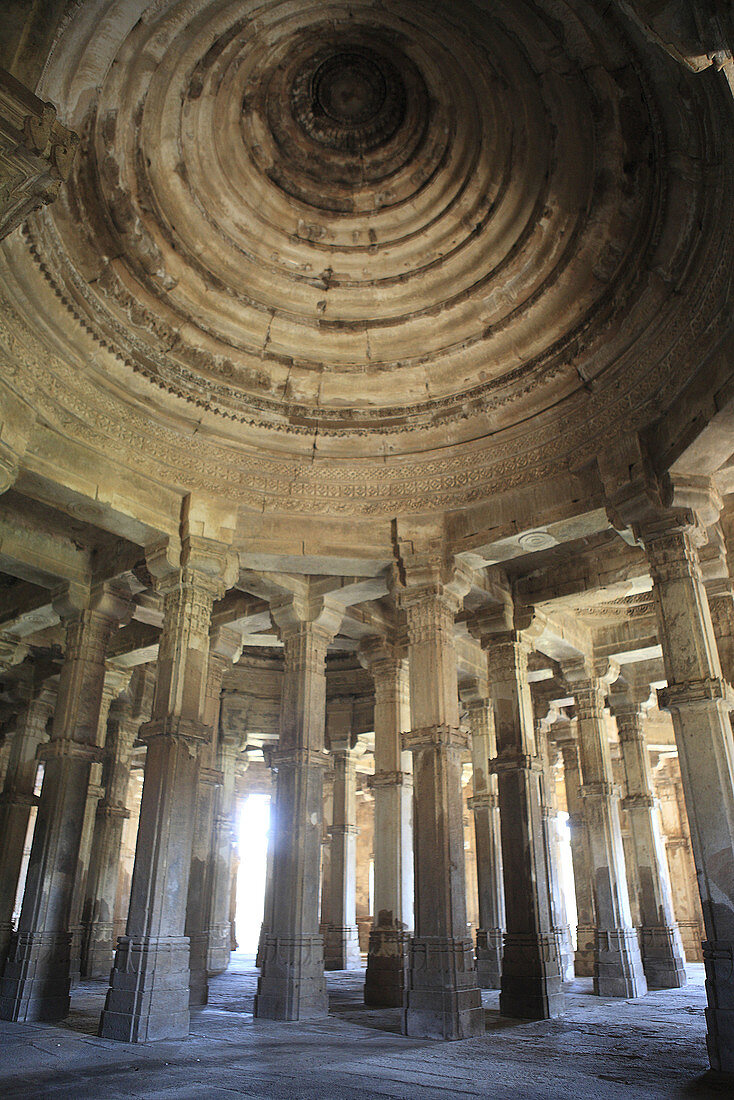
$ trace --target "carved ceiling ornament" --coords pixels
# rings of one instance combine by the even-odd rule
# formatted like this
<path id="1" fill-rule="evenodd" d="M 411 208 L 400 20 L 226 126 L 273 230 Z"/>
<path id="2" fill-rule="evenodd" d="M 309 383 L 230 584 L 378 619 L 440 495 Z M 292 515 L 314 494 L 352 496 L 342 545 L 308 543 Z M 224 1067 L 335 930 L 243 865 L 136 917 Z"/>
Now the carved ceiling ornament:
<path id="1" fill-rule="evenodd" d="M 582 2 L 559 23 L 556 4 L 471 3 L 431 6 L 408 0 L 398 10 L 365 2 L 302 6 L 282 2 L 197 5 L 167 0 L 118 6 L 99 0 L 108 33 L 100 40 L 80 9 L 70 13 L 39 88 L 83 139 L 67 191 L 8 252 L 0 345 L 13 385 L 55 429 L 166 483 L 229 497 L 259 510 L 370 515 L 453 508 L 592 462 L 604 435 L 649 424 L 727 335 L 734 215 L 720 182 L 731 168 L 734 144 L 723 140 L 731 124 L 714 76 L 689 74 L 656 49 L 645 53 L 615 9 Z"/>

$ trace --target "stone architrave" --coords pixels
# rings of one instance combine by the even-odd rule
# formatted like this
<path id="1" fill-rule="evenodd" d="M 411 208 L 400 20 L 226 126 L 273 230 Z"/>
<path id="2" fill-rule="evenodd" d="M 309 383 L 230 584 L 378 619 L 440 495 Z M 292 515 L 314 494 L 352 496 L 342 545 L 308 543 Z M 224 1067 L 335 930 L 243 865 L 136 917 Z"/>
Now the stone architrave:
<path id="1" fill-rule="evenodd" d="M 141 728 L 140 736 L 147 744 L 144 784 L 126 935 L 119 939 L 99 1031 L 101 1037 L 132 1042 L 185 1037 L 189 1029 L 189 940 L 184 934 L 201 751 L 211 740 L 211 730 L 204 724 L 205 694 L 209 656 L 209 631 L 213 601 L 222 597 L 236 576 L 236 562 L 224 542 L 192 533 L 186 523 L 180 551 L 163 544 L 148 554 L 148 566 L 164 599 L 164 623 L 159 645 L 156 688 L 151 721 Z"/>
<path id="2" fill-rule="evenodd" d="M 190 993 L 189 1002 L 191 1006 L 207 1004 L 208 999 L 208 958 L 210 943 L 210 921 L 213 881 L 212 845 L 217 794 L 223 782 L 223 774 L 216 767 L 218 750 L 222 682 L 225 671 L 242 653 L 242 635 L 228 628 L 220 626 L 211 634 L 204 709 L 204 725 L 213 731 L 212 741 L 202 749 L 196 805 L 191 868 L 189 877 L 185 932 L 190 944 Z"/>
<path id="3" fill-rule="evenodd" d="M 635 529 L 645 546 L 653 582 L 653 592 L 668 687 L 659 692 L 660 707 L 672 713 L 706 935 L 703 950 L 706 971 L 708 1048 L 712 1069 L 734 1073 L 734 828 L 734 743 L 729 713 L 732 705 L 731 687 L 723 679 L 710 612 L 694 541 L 696 534 L 692 513 L 685 512 L 664 517 Z"/>
<path id="4" fill-rule="evenodd" d="M 476 933 L 476 966 L 480 988 L 500 989 L 501 981 L 505 912 L 498 788 L 496 775 L 490 772 L 490 762 L 496 755 L 496 740 L 494 726 L 494 716 L 491 700 L 482 697 L 465 701 L 470 734 L 473 772 L 473 794 L 469 801 L 474 820 L 479 916 L 479 926 Z"/>
<path id="5" fill-rule="evenodd" d="M 576 949 L 574 956 L 574 972 L 577 977 L 592 977 L 594 973 L 594 962 L 596 938 L 596 921 L 592 883 L 593 875 L 588 830 L 584 812 L 584 806 L 580 791 L 582 785 L 576 728 L 574 722 L 559 717 L 553 725 L 553 736 L 561 750 L 564 774 L 564 781 L 569 818 L 570 839 L 577 913 Z"/>
<path id="6" fill-rule="evenodd" d="M 647 989 L 636 930 L 632 922 L 619 815 L 619 796 L 613 780 L 609 741 L 604 719 L 606 684 L 619 673 L 609 662 L 592 663 L 580 660 L 562 662 L 563 672 L 575 699 L 582 782 L 581 793 L 589 839 L 596 920 L 594 991 L 599 996 L 635 998 L 644 995 Z"/>
<path id="7" fill-rule="evenodd" d="M 568 920 L 560 868 L 560 839 L 558 829 L 558 809 L 553 766 L 551 759 L 548 724 L 546 720 L 536 720 L 536 737 L 543 770 L 543 780 L 541 789 L 543 818 L 554 930 L 557 938 L 563 981 L 571 981 L 574 977 L 574 952 Z"/>
<path id="8" fill-rule="evenodd" d="M 619 680 L 609 698 L 611 711 L 616 720 L 625 774 L 626 792 L 623 802 L 629 821 L 637 875 L 641 954 L 648 987 L 652 989 L 681 987 L 686 984 L 685 962 L 682 945 L 675 919 L 665 857 L 653 795 L 649 761 L 644 736 L 642 703 L 649 697 L 649 687 L 645 684 L 641 697 Z"/>
<path id="9" fill-rule="evenodd" d="M 271 878 L 262 948 L 262 965 L 255 1002 L 254 1016 L 280 1020 L 298 1020 L 324 1017 L 329 1009 L 324 977 L 323 941 L 319 931 L 319 881 L 323 774 L 328 758 L 324 750 L 326 703 L 326 652 L 338 629 L 343 612 L 326 598 L 293 597 L 271 605 L 271 613 L 280 630 L 285 654 L 279 745 L 270 758 L 277 773 L 275 800 L 271 821 Z"/>
<path id="10" fill-rule="evenodd" d="M 63 1019 L 69 1011 L 71 933 L 70 928 L 71 906 L 92 763 L 100 760 L 97 738 L 105 671 L 105 653 L 112 633 L 130 612 L 130 603 L 107 584 L 94 591 L 88 608 L 71 614 L 67 627 L 65 659 L 62 667 L 50 741 L 40 749 L 45 768 L 18 932 L 7 960 L 0 989 L 0 1017 L 20 1021 Z"/>
<path id="11" fill-rule="evenodd" d="M 7 956 L 13 929 L 13 913 L 28 832 L 31 812 L 38 802 L 34 794 L 38 766 L 37 753 L 40 746 L 46 741 L 48 721 L 53 711 L 55 693 L 47 688 L 34 691 L 32 685 L 28 685 L 25 702 L 20 713 L 15 731 L 10 742 L 10 752 L 0 804 L 0 836 L 2 840 L 0 847 L 0 968 Z"/>
<path id="12" fill-rule="evenodd" d="M 500 621 L 474 628 L 487 652 L 489 688 L 494 707 L 497 753 L 491 766 L 498 779 L 506 922 L 499 1010 L 506 1016 L 534 1019 L 552 1018 L 563 1013 L 565 1005 L 558 941 L 554 931 L 542 811 L 542 765 L 535 740 L 533 714 L 528 673 L 528 660 L 531 649 L 525 630 L 508 629 L 505 614 Z"/>
<path id="13" fill-rule="evenodd" d="M 415 934 L 411 943 L 410 966 L 403 1029 L 408 1036 L 456 1040 L 484 1033 L 484 1022 L 472 943 L 467 931 L 462 785 L 462 757 L 468 750 L 467 738 L 459 726 L 458 691 L 454 632 L 455 616 L 469 585 L 429 551 L 405 555 L 401 561 L 405 583 L 398 591 L 398 601 L 407 616 L 411 727 L 403 742 L 413 753 L 414 794 Z"/>
<path id="14" fill-rule="evenodd" d="M 97 805 L 87 883 L 83 930 L 81 975 L 92 979 L 107 977 L 112 966 L 116 941 L 113 920 L 124 823 L 129 816 L 127 798 L 132 748 L 141 721 L 133 714 L 133 697 L 129 689 L 123 689 L 116 699 L 111 700 L 106 725 L 102 781 L 103 794 Z"/>
<path id="15" fill-rule="evenodd" d="M 334 762 L 333 809 L 332 823 L 329 829 L 331 840 L 330 873 L 328 883 L 331 897 L 328 909 L 329 921 L 324 934 L 324 963 L 327 970 L 361 969 L 361 959 L 356 918 L 356 844 L 358 832 L 356 821 L 356 761 L 352 736 L 352 699 L 331 700 L 327 709 L 327 726 L 330 750 Z"/>
<path id="16" fill-rule="evenodd" d="M 366 1004 L 402 1007 L 407 989 L 410 944 L 413 922 L 414 882 L 413 857 L 413 783 L 411 754 L 403 749 L 402 736 L 410 729 L 410 710 L 407 660 L 398 646 L 379 640 L 372 640 L 361 647 L 360 658 L 373 676 L 375 695 L 374 713 L 375 771 L 369 782 L 374 796 L 374 923 L 370 933 L 364 997 Z"/>

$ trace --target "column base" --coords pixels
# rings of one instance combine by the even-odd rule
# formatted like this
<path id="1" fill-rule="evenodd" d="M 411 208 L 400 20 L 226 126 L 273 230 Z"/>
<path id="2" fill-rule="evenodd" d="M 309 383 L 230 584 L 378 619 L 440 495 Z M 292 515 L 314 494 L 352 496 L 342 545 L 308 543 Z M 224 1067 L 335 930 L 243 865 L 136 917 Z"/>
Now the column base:
<path id="1" fill-rule="evenodd" d="M 476 967 L 478 983 L 481 989 L 488 989 L 493 990 L 500 989 L 502 968 L 503 942 L 504 934 L 501 928 L 476 930 Z"/>
<path id="2" fill-rule="evenodd" d="M 80 924 L 71 929 L 70 963 L 69 970 L 70 984 L 72 988 L 78 985 L 81 979 L 82 960 L 83 928 Z"/>
<path id="3" fill-rule="evenodd" d="M 208 976 L 213 976 L 225 972 L 230 965 L 231 953 L 230 939 L 231 935 L 230 922 L 226 921 L 215 925 L 209 931 L 209 936 L 207 960 L 207 968 Z"/>
<path id="4" fill-rule="evenodd" d="M 208 991 L 207 960 L 209 940 L 208 933 L 189 934 L 189 1003 L 190 1007 L 201 1006 L 208 1004 Z"/>
<path id="5" fill-rule="evenodd" d="M 593 977 L 594 973 L 595 959 L 596 927 L 578 925 L 577 930 L 577 945 L 574 957 L 574 971 L 576 977 Z"/>
<path id="6" fill-rule="evenodd" d="M 404 1007 L 408 983 L 411 935 L 403 929 L 377 928 L 371 931 L 370 936 L 364 994 L 365 1005 L 392 1007 Z"/>
<path id="7" fill-rule="evenodd" d="M 484 1035 L 485 1027 L 484 1016 L 474 963 L 472 942 L 468 939 L 461 940 L 435 937 L 413 938 L 411 943 L 409 979 L 403 1023 L 403 1033 L 411 1037 L 442 1039 L 452 1041 Z"/>
<path id="8" fill-rule="evenodd" d="M 652 928 L 640 928 L 640 947 L 645 977 L 649 989 L 679 988 L 685 985 L 687 981 L 682 945 L 677 928 L 663 926 Z"/>
<path id="9" fill-rule="evenodd" d="M 324 966 L 326 970 L 346 970 L 361 969 L 362 965 L 357 925 L 340 927 L 328 926 L 323 938 Z"/>
<path id="10" fill-rule="evenodd" d="M 701 925 L 698 921 L 678 921 L 677 923 L 682 942 L 685 957 L 686 961 L 692 963 L 699 962 L 703 962 L 703 952 L 702 947 L 703 933 Z"/>
<path id="11" fill-rule="evenodd" d="M 120 937 L 98 1033 L 100 1037 L 127 1042 L 141 1042 L 187 1037 L 189 1032 L 189 941 L 187 937 Z"/>
<path id="12" fill-rule="evenodd" d="M 254 1017 L 286 1021 L 324 1018 L 328 1014 L 328 998 L 325 987 L 322 937 L 318 935 L 295 938 L 265 934 L 262 943 L 262 967 L 255 999 Z"/>
<path id="13" fill-rule="evenodd" d="M 636 930 L 631 929 L 597 930 L 593 989 L 596 995 L 607 997 L 637 998 L 645 995 L 647 988 Z"/>
<path id="14" fill-rule="evenodd" d="M 703 956 L 706 974 L 706 987 L 708 1006 L 706 1010 L 707 1030 L 707 1048 L 712 1069 L 721 1073 L 734 1074 L 734 984 L 731 979 L 734 972 L 734 943 L 723 941 L 703 941 Z"/>
<path id="15" fill-rule="evenodd" d="M 14 925 L 11 920 L 6 922 L 0 922 L 0 973 L 1 975 L 3 965 L 10 951 L 14 930 Z"/>
<path id="16" fill-rule="evenodd" d="M 565 1009 L 565 1000 L 562 988 L 561 968 L 557 936 L 553 933 L 545 933 L 536 936 L 505 934 L 499 1008 L 502 1015 L 523 1019 L 549 1019 L 562 1015 Z"/>
<path id="17" fill-rule="evenodd" d="M 71 933 L 20 932 L 13 939 L 0 985 L 0 1018 L 20 1022 L 42 1021 L 47 1022 L 62 1020 L 68 1015 L 70 1002 L 70 980 L 69 976 L 71 941 Z"/>
<path id="18" fill-rule="evenodd" d="M 88 928 L 82 959 L 82 976 L 87 979 L 97 979 L 108 978 L 114 962 L 114 955 L 116 940 L 114 933 L 114 926 L 112 922 L 95 922 Z"/>

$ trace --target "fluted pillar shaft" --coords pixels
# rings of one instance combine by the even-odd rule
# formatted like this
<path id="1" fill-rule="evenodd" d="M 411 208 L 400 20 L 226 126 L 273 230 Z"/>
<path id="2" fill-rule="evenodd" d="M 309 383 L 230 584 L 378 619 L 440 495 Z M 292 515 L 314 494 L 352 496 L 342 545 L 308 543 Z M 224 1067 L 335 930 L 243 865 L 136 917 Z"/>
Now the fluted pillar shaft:
<path id="1" fill-rule="evenodd" d="M 555 1017 L 564 1011 L 561 965 L 553 924 L 542 815 L 542 766 L 535 741 L 532 704 L 527 674 L 527 665 L 530 649 L 519 632 L 506 631 L 484 637 L 481 644 L 487 649 L 489 686 L 494 706 L 497 752 L 492 768 L 498 780 L 504 883 L 506 923 L 499 1011 L 508 1016 L 536 1019 Z"/>
<path id="2" fill-rule="evenodd" d="M 500 989 L 505 915 L 504 886 L 502 864 L 500 820 L 497 776 L 491 772 L 489 763 L 496 755 L 496 741 L 491 700 L 479 699 L 467 704 L 468 723 L 470 732 L 473 773 L 473 794 L 469 802 L 474 821 L 479 913 L 479 926 L 476 933 L 476 965 L 480 987 L 488 989 Z"/>
<path id="3" fill-rule="evenodd" d="M 623 802 L 629 821 L 637 873 L 641 952 L 648 988 L 678 988 L 686 983 L 685 963 L 681 941 L 675 920 L 665 855 L 655 807 L 647 749 L 645 745 L 642 708 L 633 701 L 615 701 L 611 709 L 617 723 L 626 781 L 626 795 Z"/>
<path id="4" fill-rule="evenodd" d="M 402 1006 L 407 986 L 411 932 L 413 927 L 414 884 L 413 859 L 413 783 L 411 754 L 402 748 L 402 735 L 411 727 L 407 662 L 396 647 L 384 643 L 364 649 L 364 658 L 373 677 L 375 692 L 374 721 L 375 743 L 375 772 L 371 782 L 374 798 L 374 924 L 370 936 L 365 988 L 365 1003 L 373 1005 Z"/>
<path id="5" fill-rule="evenodd" d="M 604 721 L 605 687 L 599 673 L 582 662 L 562 666 L 575 698 L 585 818 L 588 830 L 594 890 L 594 905 L 597 923 L 595 947 L 594 992 L 602 996 L 636 997 L 644 995 L 647 989 L 636 931 L 632 923 L 619 815 L 619 797 L 614 783 L 608 736 Z"/>
<path id="6" fill-rule="evenodd" d="M 19 717 L 17 726 L 10 743 L 10 751 L 3 789 L 0 799 L 0 893 L 0 969 L 4 962 L 9 949 L 13 925 L 12 917 L 32 808 L 38 804 L 34 792 L 38 767 L 37 753 L 40 745 L 46 740 L 48 722 L 53 710 L 53 693 L 44 691 L 28 699 Z"/>
<path id="7" fill-rule="evenodd" d="M 566 795 L 569 817 L 570 838 L 577 914 L 576 950 L 574 957 L 574 971 L 576 976 L 593 977 L 596 939 L 596 920 L 592 882 L 593 876 L 589 837 L 581 791 L 582 782 L 576 734 L 571 725 L 558 722 L 554 729 L 562 754 Z M 565 735 L 560 736 L 562 727 Z"/>
<path id="8" fill-rule="evenodd" d="M 708 604 L 691 531 L 673 521 L 640 531 L 646 549 L 651 572 L 659 632 L 668 686 L 659 696 L 661 705 L 670 711 L 674 725 L 701 900 L 706 939 L 703 950 L 706 970 L 708 1047 L 712 1068 L 734 1073 L 734 831 L 734 745 L 729 714 L 731 690 L 723 678 Z"/>
<path id="9" fill-rule="evenodd" d="M 295 599 L 273 609 L 273 615 L 280 626 L 284 647 L 285 665 L 281 707 L 279 747 L 270 757 L 277 774 L 274 811 L 271 817 L 271 883 L 262 948 L 262 964 L 255 1004 L 255 1016 L 273 1019 L 294 1020 L 324 1017 L 329 1009 L 324 980 L 323 940 L 319 932 L 319 883 L 323 772 L 328 760 L 324 750 L 326 691 L 325 665 L 327 649 L 336 632 L 341 616 L 333 609 L 316 600 L 304 606 Z"/>
<path id="10" fill-rule="evenodd" d="M 45 767 L 17 937 L 6 962 L 0 993 L 0 1015 L 7 1020 L 59 1020 L 68 1014 L 70 981 L 71 906 L 92 762 L 100 760 L 97 736 L 105 670 L 105 654 L 111 634 L 128 610 L 126 602 L 104 588 L 96 593 L 91 607 L 73 617 L 67 627 L 66 649 L 50 741 L 41 749 Z"/>
<path id="11" fill-rule="evenodd" d="M 100 1029 L 102 1037 L 133 1042 L 186 1036 L 189 1029 L 189 940 L 184 934 L 201 753 L 213 734 L 203 721 L 209 653 L 209 627 L 213 602 L 224 594 L 231 567 L 225 545 L 199 536 L 186 537 L 179 555 L 170 560 L 163 548 L 148 559 L 164 598 L 164 621 L 159 647 L 157 681 L 151 721 L 141 728 L 140 737 L 148 743 L 145 774 L 126 935 L 119 939 Z"/>
<path id="12" fill-rule="evenodd" d="M 460 1040 L 483 1032 L 484 1023 L 471 940 L 467 933 L 462 790 L 461 785 L 462 756 L 468 744 L 459 727 L 458 692 L 453 621 L 461 599 L 441 582 L 405 588 L 400 593 L 400 604 L 406 612 L 409 644 L 411 730 L 403 740 L 413 753 L 414 799 L 415 934 L 412 942 L 404 1027 L 406 1035 Z"/>

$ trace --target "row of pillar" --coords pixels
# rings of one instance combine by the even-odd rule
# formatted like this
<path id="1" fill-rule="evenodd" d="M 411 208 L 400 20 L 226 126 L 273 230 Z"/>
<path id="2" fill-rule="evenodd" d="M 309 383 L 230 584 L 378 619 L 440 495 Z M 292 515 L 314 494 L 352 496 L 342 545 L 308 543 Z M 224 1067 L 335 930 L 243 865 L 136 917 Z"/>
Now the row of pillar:
<path id="1" fill-rule="evenodd" d="M 409 1035 L 454 1039 L 479 1034 L 484 1026 L 472 943 L 467 935 L 461 769 L 468 742 L 460 723 L 453 623 L 468 583 L 440 557 L 403 547 L 397 598 L 408 626 L 409 717 L 404 695 L 405 669 L 398 657 L 373 657 L 378 700 L 389 734 L 381 745 L 375 780 L 387 851 L 378 896 L 371 983 L 382 967 L 403 990 L 404 1030 Z M 198 816 L 211 832 L 217 771 L 213 752 L 214 691 L 208 693 L 211 605 L 227 588 L 228 559 L 220 544 L 189 535 L 173 562 L 164 550 L 148 559 L 165 601 L 152 720 L 140 731 L 147 757 L 127 932 L 119 941 L 99 1033 L 131 1042 L 187 1034 L 192 962 L 204 974 L 209 960 L 188 903 L 204 867 L 196 837 Z M 709 1048 L 716 1068 L 731 1066 L 734 1006 L 730 977 L 734 960 L 734 777 L 729 686 L 723 681 L 702 581 L 689 529 L 641 531 L 649 557 L 668 683 L 663 699 L 674 718 L 706 930 Z M 505 922 L 499 1003 L 505 1015 L 544 1018 L 563 1011 L 563 925 L 549 860 L 552 802 L 530 695 L 527 667 L 533 632 L 512 613 L 476 625 L 487 659 L 497 749 L 492 753 L 490 720 L 474 715 L 481 748 L 473 810 L 479 825 L 478 846 L 497 852 L 497 808 L 504 883 Z M 325 716 L 325 659 L 341 620 L 340 606 L 308 589 L 271 606 L 284 645 L 285 667 L 271 842 L 271 871 L 255 1015 L 279 1020 L 325 1015 L 324 957 L 318 917 Z M 59 1019 L 68 1009 L 73 891 L 91 769 L 104 759 L 96 739 L 107 639 L 129 609 L 121 595 L 106 589 L 70 625 L 50 740 L 42 751 L 45 773 L 21 917 L 0 988 L 0 1013 L 8 1019 Z M 649 982 L 676 984 L 683 969 L 668 893 L 659 877 L 660 862 L 634 700 L 616 703 L 628 784 L 626 811 L 635 820 L 643 951 L 632 926 L 615 787 L 604 721 L 604 671 L 580 662 L 564 667 L 577 707 L 579 791 L 569 790 L 569 807 L 592 889 L 579 918 L 594 929 L 593 970 L 596 991 L 617 996 L 638 996 Z M 333 747 L 340 777 L 332 859 L 346 860 L 353 840 L 347 798 L 351 745 L 335 733 Z M 498 884 L 483 883 L 482 934 L 486 965 L 493 966 L 501 901 Z M 407 941 L 409 876 L 397 836 L 403 836 L 411 771 L 413 784 L 414 934 Z M 333 896 L 334 931 L 340 932 L 349 898 Z"/>

